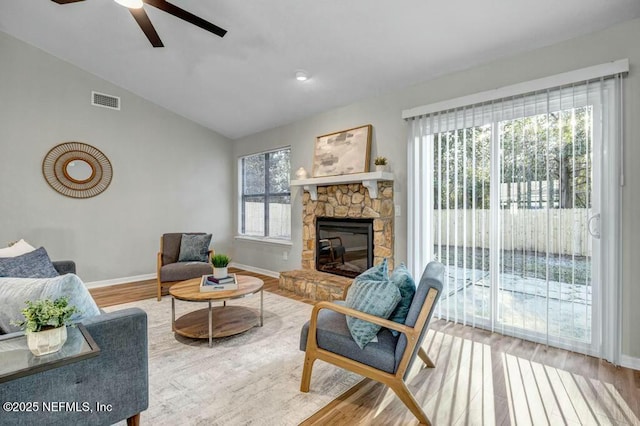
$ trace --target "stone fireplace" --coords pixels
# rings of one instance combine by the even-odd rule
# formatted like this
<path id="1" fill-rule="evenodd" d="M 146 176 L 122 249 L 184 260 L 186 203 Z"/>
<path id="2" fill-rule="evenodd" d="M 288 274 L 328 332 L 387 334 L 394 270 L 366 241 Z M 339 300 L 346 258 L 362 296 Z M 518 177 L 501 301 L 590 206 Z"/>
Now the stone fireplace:
<path id="1" fill-rule="evenodd" d="M 394 200 L 392 175 L 387 173 L 390 178 L 373 181 L 363 179 L 363 182 L 355 182 L 331 184 L 323 184 L 321 179 L 308 179 L 297 185 L 305 186 L 305 191 L 302 197 L 303 213 L 302 270 L 281 272 L 279 287 L 314 300 L 333 300 L 342 298 L 342 290 L 353 279 L 320 271 L 316 267 L 316 254 L 320 248 L 316 238 L 318 219 L 365 219 L 371 221 L 372 237 L 372 265 L 380 263 L 384 258 L 388 259 L 390 270 L 394 265 Z M 308 190 L 306 182 L 318 183 Z M 351 248 L 351 253 L 359 248 Z M 362 175 L 374 175 L 373 172 Z M 349 255 L 344 258 L 346 264 Z M 371 197 L 370 192 L 376 196 Z M 336 262 L 335 258 L 331 261 Z"/>
<path id="2" fill-rule="evenodd" d="M 394 232 L 393 228 L 394 220 L 393 181 L 382 181 L 377 183 L 378 187 L 378 198 L 372 199 L 367 189 L 360 183 L 353 183 L 346 185 L 332 185 L 317 188 L 317 200 L 312 200 L 309 192 L 305 192 L 303 196 L 303 236 L 302 269 L 315 270 L 316 232 L 316 217 L 339 218 L 371 218 L 373 222 L 373 265 L 379 264 L 385 256 L 389 261 L 389 268 L 393 269 Z"/>

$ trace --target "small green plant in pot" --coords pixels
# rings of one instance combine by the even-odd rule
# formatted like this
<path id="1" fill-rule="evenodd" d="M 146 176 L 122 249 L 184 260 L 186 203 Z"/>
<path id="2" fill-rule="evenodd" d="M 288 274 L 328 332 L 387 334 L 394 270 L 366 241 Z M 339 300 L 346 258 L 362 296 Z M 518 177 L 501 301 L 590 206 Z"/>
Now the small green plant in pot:
<path id="1" fill-rule="evenodd" d="M 213 266 L 214 272 L 214 277 L 219 279 L 224 278 L 228 276 L 228 266 L 232 258 L 224 254 L 216 254 L 211 257 L 211 262 Z"/>
<path id="2" fill-rule="evenodd" d="M 374 163 L 376 167 L 376 171 L 386 171 L 388 162 L 386 157 L 381 156 L 377 156 L 374 160 Z"/>
<path id="3" fill-rule="evenodd" d="M 387 161 L 386 157 L 382 156 L 377 156 L 374 160 L 374 164 L 377 165 L 387 165 Z"/>
<path id="4" fill-rule="evenodd" d="M 44 299 L 33 301 L 26 301 L 26 307 L 21 312 L 25 319 L 22 321 L 14 321 L 13 324 L 24 328 L 27 336 L 27 343 L 29 348 L 34 355 L 39 356 L 44 355 L 58 351 L 65 344 L 67 337 L 67 326 L 72 325 L 71 318 L 75 313 L 79 312 L 76 306 L 69 306 L 67 297 L 61 297 L 53 301 L 49 299 Z"/>

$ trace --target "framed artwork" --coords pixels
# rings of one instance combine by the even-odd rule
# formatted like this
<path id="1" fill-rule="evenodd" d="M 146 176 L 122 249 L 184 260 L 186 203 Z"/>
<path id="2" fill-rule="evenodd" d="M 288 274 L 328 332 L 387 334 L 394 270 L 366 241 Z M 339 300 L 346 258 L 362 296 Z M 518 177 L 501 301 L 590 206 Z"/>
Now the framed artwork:
<path id="1" fill-rule="evenodd" d="M 331 176 L 369 172 L 370 151 L 372 127 L 371 124 L 367 125 L 321 136 L 316 138 L 313 162 L 313 176 L 318 177 Z"/>

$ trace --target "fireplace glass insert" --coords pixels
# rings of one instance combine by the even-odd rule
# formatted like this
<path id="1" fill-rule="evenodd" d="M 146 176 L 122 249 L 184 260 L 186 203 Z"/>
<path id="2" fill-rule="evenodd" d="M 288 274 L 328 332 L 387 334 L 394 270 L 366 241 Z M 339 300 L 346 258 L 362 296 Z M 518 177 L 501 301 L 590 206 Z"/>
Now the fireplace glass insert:
<path id="1" fill-rule="evenodd" d="M 373 262 L 373 219 L 329 218 L 317 217 L 316 222 L 316 270 L 352 278 L 372 267 Z"/>

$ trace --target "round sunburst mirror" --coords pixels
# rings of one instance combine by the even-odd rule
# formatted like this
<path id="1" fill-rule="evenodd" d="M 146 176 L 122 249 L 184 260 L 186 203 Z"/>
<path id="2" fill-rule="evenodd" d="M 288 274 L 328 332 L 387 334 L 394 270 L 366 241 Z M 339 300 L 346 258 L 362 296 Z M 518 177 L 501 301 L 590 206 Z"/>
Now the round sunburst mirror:
<path id="1" fill-rule="evenodd" d="M 75 198 L 88 198 L 96 196 L 105 190 L 111 182 L 112 176 L 112 167 L 107 157 L 98 149 L 90 145 L 78 142 L 68 142 L 57 145 L 48 152 L 43 161 L 43 174 L 46 180 L 52 188 L 63 195 Z"/>

